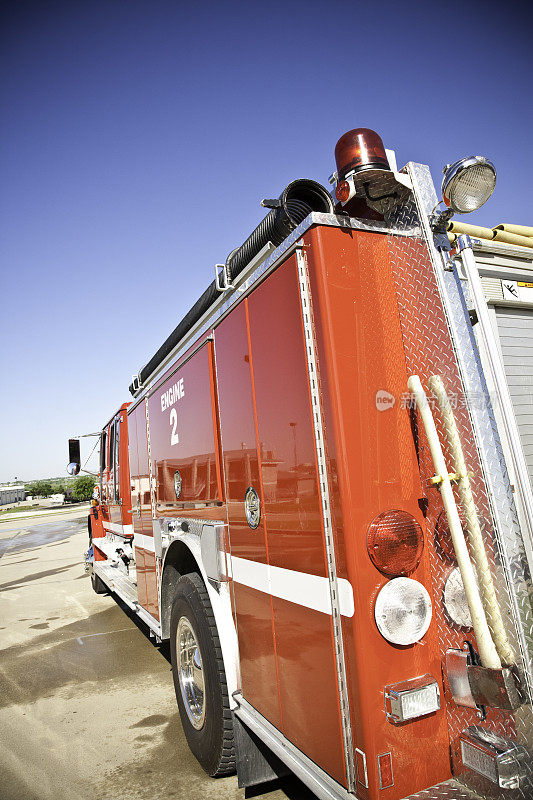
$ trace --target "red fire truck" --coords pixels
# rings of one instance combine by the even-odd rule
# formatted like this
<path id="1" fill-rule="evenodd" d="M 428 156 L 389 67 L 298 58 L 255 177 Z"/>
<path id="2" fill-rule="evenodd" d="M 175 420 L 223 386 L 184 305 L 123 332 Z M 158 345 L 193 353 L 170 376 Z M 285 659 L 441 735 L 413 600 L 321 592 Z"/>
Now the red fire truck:
<path id="1" fill-rule="evenodd" d="M 427 167 L 413 162 L 398 170 L 394 156 L 371 129 L 354 129 L 338 141 L 332 193 L 310 179 L 291 182 L 279 198 L 262 201 L 269 213 L 245 242 L 216 267 L 213 282 L 130 385 L 131 400 L 115 412 L 100 433 L 100 478 L 89 519 L 91 546 L 88 559 L 94 591 L 114 593 L 146 623 L 157 641 L 170 640 L 173 676 L 183 728 L 192 751 L 210 776 L 237 773 L 240 786 L 251 786 L 292 770 L 319 798 L 369 800 L 411 798 L 533 798 L 532 627 L 532 405 L 527 336 L 532 337 L 533 229 L 514 225 L 481 239 L 451 217 L 480 207 L 493 193 L 496 171 L 490 161 L 476 155 L 446 167 L 440 205 Z M 79 440 L 70 440 L 70 473 L 80 470 Z M 505 338 L 493 302 L 496 294 L 510 321 Z M 505 301 L 505 282 L 516 287 L 516 298 Z"/>

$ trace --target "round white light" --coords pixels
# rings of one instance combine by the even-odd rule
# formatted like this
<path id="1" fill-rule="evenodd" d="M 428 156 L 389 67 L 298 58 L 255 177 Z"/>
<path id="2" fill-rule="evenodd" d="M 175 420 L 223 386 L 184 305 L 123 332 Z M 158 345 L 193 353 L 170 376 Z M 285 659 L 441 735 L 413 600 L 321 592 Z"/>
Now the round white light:
<path id="1" fill-rule="evenodd" d="M 423 585 L 416 580 L 404 577 L 398 577 L 388 582 L 380 591 L 376 600 L 375 609 L 375 618 L 377 626 L 382 636 L 389 642 L 399 645 L 410 645 L 420 640 L 428 630 L 432 616 L 432 606 L 429 594 Z"/>
<path id="2" fill-rule="evenodd" d="M 465 158 L 445 167 L 442 189 L 443 198 L 446 205 L 450 207 L 457 213 L 467 213 L 478 210 L 490 197 L 494 190 L 496 182 L 496 171 L 492 162 L 481 156 L 474 156 Z"/>

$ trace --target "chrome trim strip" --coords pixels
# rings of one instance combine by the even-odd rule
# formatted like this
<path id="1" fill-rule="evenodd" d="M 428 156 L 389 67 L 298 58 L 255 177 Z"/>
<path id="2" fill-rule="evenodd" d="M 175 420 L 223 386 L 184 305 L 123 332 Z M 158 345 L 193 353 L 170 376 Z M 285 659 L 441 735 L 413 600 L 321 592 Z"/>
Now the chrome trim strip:
<path id="1" fill-rule="evenodd" d="M 162 638 L 161 626 L 157 620 L 148 612 L 141 606 L 137 604 L 136 612 L 139 617 L 146 623 L 153 633 L 154 633 L 160 638 Z"/>
<path id="2" fill-rule="evenodd" d="M 345 763 L 348 790 L 353 792 L 355 785 L 355 767 L 344 651 L 341 614 L 332 521 L 323 426 L 323 417 L 317 361 L 312 318 L 312 308 L 306 255 L 302 247 L 298 247 L 296 252 L 304 332 L 313 418 L 324 531 L 333 629 L 339 698 L 344 747 Z"/>
<path id="3" fill-rule="evenodd" d="M 350 793 L 316 764 L 307 757 L 286 738 L 238 693 L 233 696 L 238 705 L 234 712 L 245 725 L 261 739 L 280 760 L 287 765 L 290 769 L 303 783 L 309 787 L 320 800 L 354 800 L 354 795 Z"/>

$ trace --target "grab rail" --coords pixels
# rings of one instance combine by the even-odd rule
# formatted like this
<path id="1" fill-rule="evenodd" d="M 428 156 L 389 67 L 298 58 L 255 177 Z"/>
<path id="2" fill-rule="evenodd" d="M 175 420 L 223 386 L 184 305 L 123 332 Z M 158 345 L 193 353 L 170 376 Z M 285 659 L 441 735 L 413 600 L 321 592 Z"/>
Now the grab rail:
<path id="1" fill-rule="evenodd" d="M 439 487 L 462 580 L 469 608 L 480 657 L 483 666 L 494 669 L 501 669 L 501 661 L 492 638 L 477 584 L 474 570 L 467 547 L 447 467 L 445 461 L 432 412 L 418 375 L 412 375 L 408 380 L 408 387 L 416 402 L 426 433 L 433 462 L 439 482 Z"/>

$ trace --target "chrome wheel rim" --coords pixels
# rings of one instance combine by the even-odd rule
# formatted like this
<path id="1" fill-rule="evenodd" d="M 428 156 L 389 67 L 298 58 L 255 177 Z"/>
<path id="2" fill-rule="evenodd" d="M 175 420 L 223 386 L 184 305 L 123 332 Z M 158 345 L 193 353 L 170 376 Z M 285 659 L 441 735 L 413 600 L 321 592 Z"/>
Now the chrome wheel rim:
<path id="1" fill-rule="evenodd" d="M 178 665 L 178 676 L 180 688 L 186 712 L 193 727 L 198 730 L 202 728 L 205 721 L 205 688 L 203 668 L 201 653 L 193 627 L 186 617 L 181 617 L 178 623 L 176 638 L 176 646 Z"/>

